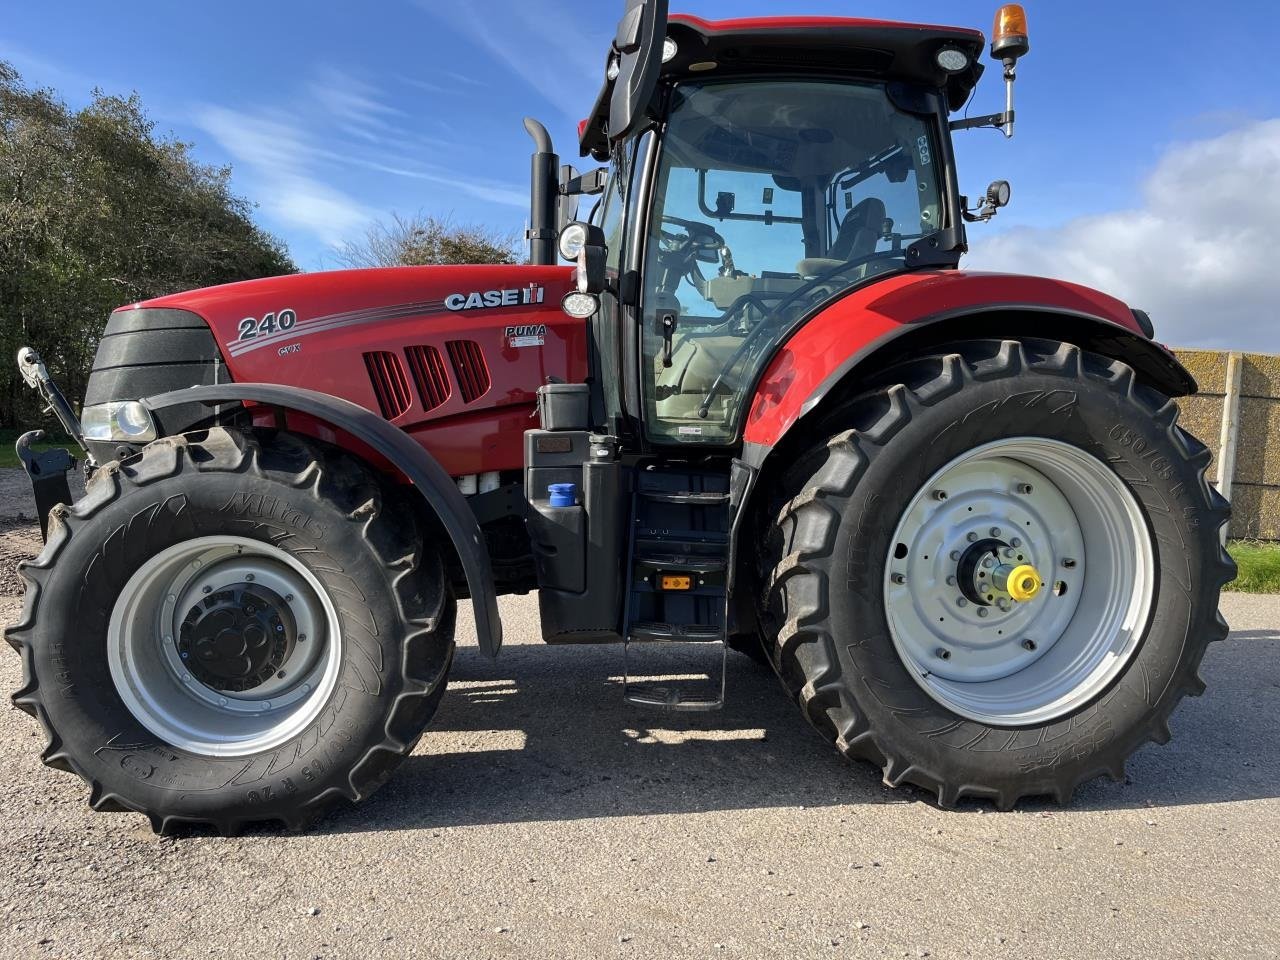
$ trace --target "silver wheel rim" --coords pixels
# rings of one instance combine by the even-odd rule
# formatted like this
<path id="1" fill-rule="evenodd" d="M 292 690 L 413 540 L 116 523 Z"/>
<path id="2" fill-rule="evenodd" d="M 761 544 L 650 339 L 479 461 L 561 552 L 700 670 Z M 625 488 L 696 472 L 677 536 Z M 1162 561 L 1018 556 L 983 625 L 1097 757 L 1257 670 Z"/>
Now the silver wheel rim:
<path id="1" fill-rule="evenodd" d="M 1154 595 L 1154 559 L 1151 538 L 1138 502 L 1116 474 L 1099 459 L 1061 441 L 1026 437 L 995 441 L 962 454 L 937 472 L 906 507 L 890 544 L 884 593 L 889 632 L 898 654 L 921 688 L 951 712 L 993 726 L 1039 726 L 1074 712 L 1103 692 L 1128 666 L 1144 634 Z M 1024 576 L 1015 586 L 1006 574 L 1029 565 L 1044 583 L 1031 599 L 1015 599 L 1032 581 Z"/>
<path id="2" fill-rule="evenodd" d="M 126 707 L 145 728 L 169 745 L 189 752 L 213 756 L 241 756 L 272 749 L 294 737 L 316 718 L 336 686 L 341 650 L 341 636 L 336 609 L 318 579 L 295 558 L 268 543 L 234 536 L 209 536 L 178 543 L 148 560 L 127 582 L 113 608 L 108 629 L 108 656 L 112 680 Z"/>

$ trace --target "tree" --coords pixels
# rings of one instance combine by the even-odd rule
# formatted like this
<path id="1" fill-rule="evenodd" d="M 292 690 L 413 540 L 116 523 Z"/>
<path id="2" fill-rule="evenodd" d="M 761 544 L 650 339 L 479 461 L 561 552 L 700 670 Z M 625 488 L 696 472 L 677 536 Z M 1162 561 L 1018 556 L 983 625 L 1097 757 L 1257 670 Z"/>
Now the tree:
<path id="1" fill-rule="evenodd" d="M 117 306 L 186 289 L 296 271 L 282 243 L 252 223 L 252 204 L 229 191 L 230 168 L 203 165 L 192 158 L 190 144 L 157 135 L 136 94 L 122 98 L 95 90 L 88 106 L 72 111 L 53 91 L 29 89 L 11 66 L 0 61 L 0 426 L 29 426 L 39 422 L 37 397 L 22 385 L 12 358 L 20 345 L 34 346 L 75 403 L 82 395 L 106 316 Z"/>
<path id="2" fill-rule="evenodd" d="M 419 213 L 408 218 L 394 213 L 390 222 L 378 222 L 370 226 L 362 239 L 345 243 L 335 256 L 342 265 L 355 268 L 398 266 L 488 264 L 513 264 L 521 261 L 517 235 L 474 224 L 455 224 L 452 220 Z"/>

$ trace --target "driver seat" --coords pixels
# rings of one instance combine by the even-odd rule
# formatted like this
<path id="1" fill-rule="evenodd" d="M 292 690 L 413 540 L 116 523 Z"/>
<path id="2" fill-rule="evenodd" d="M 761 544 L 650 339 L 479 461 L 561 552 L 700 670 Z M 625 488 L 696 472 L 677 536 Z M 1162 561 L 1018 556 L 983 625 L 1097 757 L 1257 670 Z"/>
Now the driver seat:
<path id="1" fill-rule="evenodd" d="M 807 278 L 816 277 L 837 268 L 845 263 L 873 253 L 880 238 L 883 223 L 887 212 L 884 202 L 876 197 L 868 197 L 853 207 L 841 225 L 837 236 L 824 258 L 807 258 L 798 265 L 798 273 Z"/>

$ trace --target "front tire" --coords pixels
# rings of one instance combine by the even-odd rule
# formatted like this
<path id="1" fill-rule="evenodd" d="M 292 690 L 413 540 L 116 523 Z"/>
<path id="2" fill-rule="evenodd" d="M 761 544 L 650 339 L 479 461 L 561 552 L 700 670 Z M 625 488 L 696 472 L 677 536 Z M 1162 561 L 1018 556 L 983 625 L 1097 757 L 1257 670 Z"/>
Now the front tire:
<path id="1" fill-rule="evenodd" d="M 933 792 L 946 807 L 966 796 L 985 797 L 1008 809 L 1024 796 L 1050 795 L 1065 803 L 1079 784 L 1102 774 L 1122 779 L 1126 759 L 1146 741 L 1167 742 L 1169 716 L 1183 696 L 1203 692 L 1197 670 L 1207 643 L 1228 633 L 1216 602 L 1235 571 L 1218 538 L 1230 508 L 1204 479 L 1210 452 L 1176 425 L 1177 405 L 1139 382 L 1130 367 L 1061 342 L 976 341 L 907 364 L 885 378 L 884 384 L 827 414 L 815 432 L 821 437 L 783 476 L 775 523 L 767 536 L 765 621 L 775 636 L 774 666 L 812 724 L 848 755 L 880 765 L 887 784 L 912 783 Z M 1016 568 L 1031 595 L 1016 601 L 1006 575 Z M 981 578 L 1000 570 L 1002 590 Z"/>
<path id="2" fill-rule="evenodd" d="M 78 504 L 53 511 L 47 545 L 37 560 L 21 568 L 28 587 L 21 620 L 5 633 L 23 658 L 25 682 L 13 702 L 42 721 L 49 738 L 43 761 L 89 782 L 94 809 L 140 811 L 161 831 L 183 824 L 208 824 L 228 835 L 253 822 L 278 822 L 299 830 L 338 801 L 359 802 L 381 785 L 413 747 L 443 694 L 453 651 L 455 603 L 439 552 L 423 546 L 413 511 L 362 464 L 344 454 L 288 434 L 248 434 L 218 429 L 158 440 L 133 459 L 99 469 Z"/>

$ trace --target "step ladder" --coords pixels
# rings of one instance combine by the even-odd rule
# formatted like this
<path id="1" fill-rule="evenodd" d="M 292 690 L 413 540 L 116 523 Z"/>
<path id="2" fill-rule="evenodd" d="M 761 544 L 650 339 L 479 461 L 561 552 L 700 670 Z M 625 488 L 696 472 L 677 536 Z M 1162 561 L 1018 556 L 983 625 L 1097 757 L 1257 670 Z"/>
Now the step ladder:
<path id="1" fill-rule="evenodd" d="M 669 466 L 637 471 L 633 500 L 624 642 L 624 700 L 638 706 L 671 711 L 698 712 L 719 710 L 725 698 L 729 509 L 728 475 Z M 691 661 L 695 666 L 689 670 L 677 660 Z M 633 676 L 633 670 L 642 667 L 649 672 Z"/>

